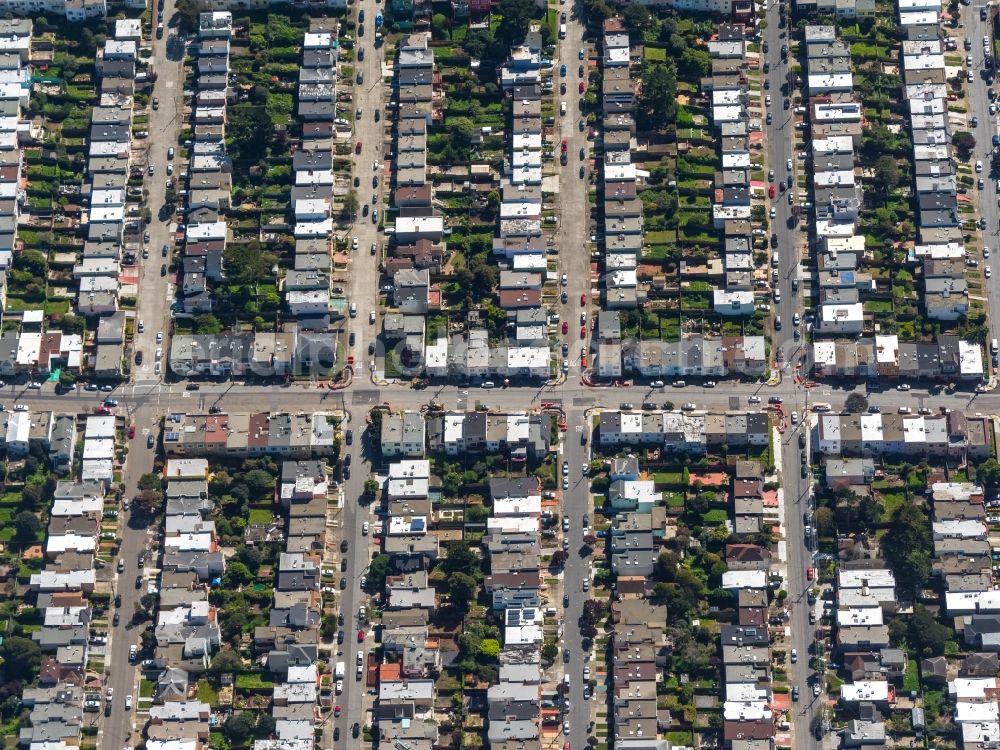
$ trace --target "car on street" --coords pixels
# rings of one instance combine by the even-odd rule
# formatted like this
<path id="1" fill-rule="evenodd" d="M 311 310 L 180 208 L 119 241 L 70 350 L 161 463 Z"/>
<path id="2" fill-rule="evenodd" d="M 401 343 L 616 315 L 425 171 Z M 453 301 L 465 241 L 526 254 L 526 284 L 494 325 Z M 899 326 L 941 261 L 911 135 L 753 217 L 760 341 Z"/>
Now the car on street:
<path id="1" fill-rule="evenodd" d="M 983 164 L 981 160 L 977 160 L 975 164 L 975 171 L 980 174 L 983 170 Z"/>
<path id="2" fill-rule="evenodd" d="M 791 650 L 791 661 L 792 663 L 796 663 L 798 658 L 797 651 L 797 649 L 793 648 Z"/>
<path id="3" fill-rule="evenodd" d="M 792 702 L 798 702 L 800 695 L 800 690 L 798 686 L 793 686 L 792 691 Z"/>
<path id="4" fill-rule="evenodd" d="M 776 192 L 776 190 L 774 184 L 769 185 L 768 193 L 768 197 L 771 199 L 775 198 Z"/>
<path id="5" fill-rule="evenodd" d="M 806 570 L 806 577 L 808 581 L 813 581 L 815 577 L 815 571 L 812 566 L 808 566 Z"/>
<path id="6" fill-rule="evenodd" d="M 568 334 L 569 329 L 569 325 L 568 321 L 563 321 L 562 326 L 562 331 L 563 335 Z"/>
<path id="7" fill-rule="evenodd" d="M 971 126 L 974 128 L 978 126 L 978 119 L 975 115 L 971 119 Z"/>
<path id="8" fill-rule="evenodd" d="M 992 273 L 991 271 L 991 267 L 989 266 L 985 266 L 984 271 L 984 275 L 986 279 L 991 278 Z"/>

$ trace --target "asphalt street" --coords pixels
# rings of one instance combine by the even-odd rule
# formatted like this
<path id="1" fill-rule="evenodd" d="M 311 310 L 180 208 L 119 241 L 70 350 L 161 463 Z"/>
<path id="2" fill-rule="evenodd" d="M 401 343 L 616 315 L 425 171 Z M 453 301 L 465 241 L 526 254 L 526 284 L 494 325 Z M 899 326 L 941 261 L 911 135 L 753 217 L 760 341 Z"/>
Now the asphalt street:
<path id="1" fill-rule="evenodd" d="M 996 115 L 990 115 L 989 87 L 987 83 L 983 38 L 987 37 L 992 47 L 992 31 L 989 21 L 982 21 L 979 14 L 983 3 L 976 3 L 961 14 L 962 25 L 954 34 L 959 42 L 959 54 L 972 56 L 973 65 L 966 69 L 973 71 L 973 80 L 966 83 L 969 107 L 967 126 L 977 140 L 972 162 L 979 160 L 983 165 L 983 172 L 974 176 L 983 179 L 983 188 L 969 191 L 968 195 L 977 202 L 978 215 L 985 220 L 985 227 L 979 235 L 978 248 L 973 254 L 980 264 L 980 269 L 984 274 L 986 266 L 1000 270 L 1000 261 L 995 253 L 1000 252 L 1000 196 L 997 190 L 1000 173 L 991 169 L 993 151 L 992 138 L 1000 133 L 1000 124 Z M 995 274 L 989 279 L 983 278 L 989 311 L 1000 310 L 1000 275 Z M 990 339 L 1000 337 L 1000 316 L 989 315 Z M 962 43 L 965 38 L 969 40 L 972 49 L 966 51 Z M 974 129 L 970 123 L 974 115 L 979 123 Z M 984 258 L 983 247 L 989 248 L 990 256 Z"/>
<path id="2" fill-rule="evenodd" d="M 169 277 L 160 274 L 160 264 L 168 264 L 171 259 L 162 257 L 160 249 L 164 244 L 173 249 L 172 222 L 159 220 L 158 210 L 165 203 L 167 148 L 179 145 L 172 139 L 157 136 L 164 133 L 174 133 L 180 128 L 183 108 L 183 54 L 169 23 L 174 13 L 174 0 L 166 0 L 163 14 L 169 25 L 162 39 L 153 39 L 152 65 L 157 75 L 152 95 L 159 99 L 159 107 L 149 109 L 149 138 L 132 144 L 147 147 L 147 163 L 156 169 L 156 177 L 147 176 L 148 204 L 153 209 L 153 219 L 148 228 L 150 235 L 148 260 L 138 256 L 139 292 L 137 320 L 149 321 L 142 332 L 135 331 L 136 351 L 144 352 L 144 362 L 134 370 L 135 381 L 150 386 L 161 378 L 154 373 L 155 351 L 158 346 L 168 347 L 165 331 L 163 343 L 156 343 L 157 332 L 169 321 Z M 121 606 L 112 610 L 120 615 L 119 625 L 110 627 L 107 649 L 110 656 L 105 662 L 106 684 L 114 693 L 110 715 L 100 714 L 101 747 L 130 747 L 137 727 L 144 723 L 135 703 L 129 712 L 124 707 L 126 694 L 138 698 L 138 670 L 129 661 L 129 646 L 140 644 L 141 625 L 132 627 L 132 616 L 147 588 L 145 579 L 140 589 L 135 586 L 136 577 L 151 572 L 157 560 L 153 546 L 158 532 L 138 517 L 133 518 L 131 509 L 120 514 L 122 544 L 118 556 L 124 562 L 124 572 L 118 573 L 115 565 L 98 570 L 99 581 L 110 580 L 112 593 L 121 595 Z M 130 448 L 125 477 L 125 499 L 137 495 L 139 478 L 153 469 L 154 451 L 146 447 L 146 435 L 159 436 L 158 423 L 161 413 L 155 399 L 138 401 L 122 400 L 119 409 L 136 427 L 136 436 Z M 102 394 L 77 391 L 76 397 L 88 396 L 80 403 L 99 402 Z M 144 569 L 138 567 L 139 554 L 148 555 Z M 178 172 L 187 167 L 175 156 L 175 168 Z"/>
<path id="3" fill-rule="evenodd" d="M 357 190 L 360 204 L 370 206 L 367 215 L 359 215 L 350 234 L 358 239 L 358 250 L 351 250 L 351 272 L 350 301 L 357 305 L 357 317 L 348 317 L 348 330 L 355 342 L 347 348 L 353 354 L 359 381 L 367 377 L 368 345 L 376 342 L 381 320 L 371 324 L 369 314 L 378 310 L 378 281 L 385 239 L 373 219 L 373 210 L 378 209 L 381 222 L 391 198 L 390 166 L 394 145 L 385 136 L 395 110 L 385 108 L 387 89 L 383 80 L 384 46 L 375 44 L 377 14 L 382 7 L 373 0 L 361 0 L 354 11 L 356 20 L 364 13 L 364 35 L 358 37 L 355 70 L 363 73 L 363 83 L 355 82 L 355 144 L 361 143 L 360 156 L 355 157 L 355 175 L 361 180 Z M 362 523 L 372 520 L 368 504 L 362 504 L 363 486 L 371 471 L 372 454 L 363 411 L 355 409 L 346 428 L 353 434 L 352 444 L 343 446 L 351 461 L 351 478 L 343 481 L 341 506 L 333 532 L 329 533 L 324 563 L 346 579 L 346 588 L 340 591 L 338 612 L 344 617 L 342 644 L 335 645 L 331 662 L 345 662 L 344 692 L 334 699 L 342 709 L 341 717 L 331 714 L 327 721 L 340 730 L 338 741 L 333 741 L 334 731 L 324 731 L 324 747 L 355 746 L 358 741 L 352 738 L 351 727 L 356 722 L 363 726 L 370 723 L 365 718 L 366 702 L 365 672 L 357 678 L 357 659 L 360 652 L 363 660 L 373 641 L 366 618 L 359 617 L 359 607 L 367 605 L 367 595 L 361 590 L 361 577 L 366 573 L 370 560 L 370 536 L 362 535 Z M 340 560 L 347 558 L 347 570 L 341 574 Z M 364 632 L 365 643 L 358 643 L 358 632 Z M 357 59 L 363 49 L 364 60 Z M 348 544 L 346 551 L 339 545 Z"/>
<path id="4" fill-rule="evenodd" d="M 795 326 L 794 316 L 802 311 L 802 295 L 808 286 L 809 276 L 803 277 L 800 259 L 804 251 L 808 254 L 808 236 L 799 230 L 803 224 L 793 219 L 792 209 L 806 199 L 808 192 L 799 188 L 799 177 L 805 175 L 809 180 L 808 167 L 795 152 L 795 89 L 790 63 L 795 61 L 789 36 L 790 23 L 781 24 L 778 5 L 774 5 L 767 12 L 762 42 L 762 58 L 769 72 L 762 74 L 768 86 L 761 92 L 765 98 L 770 95 L 771 105 L 765 108 L 764 128 L 767 138 L 768 168 L 774 173 L 775 198 L 769 201 L 775 211 L 770 230 L 777 235 L 778 243 L 771 251 L 778 254 L 777 273 L 772 276 L 772 289 L 780 293 L 780 302 L 771 297 L 776 317 L 774 339 L 783 350 L 786 381 L 791 381 L 788 368 L 801 351 L 802 339 L 795 337 L 803 325 Z M 786 560 L 786 586 L 791 604 L 787 626 L 791 647 L 801 656 L 796 664 L 788 665 L 792 684 L 800 686 L 801 702 L 793 708 L 791 717 L 796 747 L 812 747 L 816 744 L 809 730 L 815 707 L 810 688 L 806 685 L 808 644 L 814 632 L 808 622 L 805 569 L 812 561 L 803 541 L 802 502 L 809 502 L 808 480 L 800 477 L 798 439 L 799 430 L 788 430 L 783 437 L 781 459 L 777 460 L 784 492 L 784 521 Z M 794 388 L 786 401 L 789 410 L 802 411 L 807 393 Z M 788 47 L 788 59 L 782 60 L 782 47 Z M 794 279 L 800 279 L 799 288 L 794 287 Z M 772 117 L 769 125 L 766 121 L 768 111 Z"/>
<path id="5" fill-rule="evenodd" d="M 560 272 L 566 274 L 567 303 L 557 306 L 562 319 L 568 323 L 568 333 L 561 338 L 568 350 L 563 356 L 574 375 L 581 370 L 581 358 L 589 343 L 591 314 L 596 315 L 598 310 L 592 288 L 590 245 L 591 205 L 588 196 L 592 180 L 600 176 L 591 161 L 592 152 L 588 126 L 581 130 L 578 123 L 585 119 L 584 96 L 579 90 L 580 82 L 589 87 L 589 73 L 593 69 L 589 47 L 585 42 L 586 19 L 580 5 L 559 5 L 554 12 L 566 15 L 566 38 L 559 40 L 556 70 L 564 63 L 568 73 L 564 78 L 557 74 L 557 86 L 566 85 L 565 94 L 560 93 L 556 100 L 566 103 L 566 114 L 557 119 L 558 139 L 567 141 L 567 164 L 558 168 L 559 184 L 557 198 L 559 227 L 556 235 Z M 564 598 L 548 605 L 563 608 L 559 641 L 569 656 L 567 663 L 561 653 L 555 662 L 557 683 L 563 673 L 571 677 L 563 719 L 569 721 L 569 733 L 560 738 L 576 748 L 585 748 L 593 703 L 583 700 L 583 669 L 590 659 L 590 653 L 583 650 L 579 626 L 584 601 L 590 596 L 581 588 L 584 580 L 590 581 L 592 559 L 583 543 L 583 515 L 589 512 L 589 484 L 580 467 L 588 460 L 587 446 L 580 445 L 586 419 L 578 410 L 573 410 L 571 428 L 563 445 L 562 459 L 568 464 L 568 488 L 562 492 L 562 515 L 568 522 L 568 531 L 563 532 L 567 556 L 562 577 Z M 581 326 L 587 326 L 586 338 L 579 335 Z M 595 691 L 595 699 L 603 694 Z"/>
<path id="6" fill-rule="evenodd" d="M 373 219 L 374 211 L 378 209 L 378 221 L 383 221 L 391 193 L 390 153 L 394 150 L 394 144 L 386 136 L 395 110 L 386 108 L 388 90 L 383 80 L 384 45 L 375 45 L 376 28 L 375 17 L 382 7 L 371 0 L 360 0 L 353 11 L 355 19 L 364 11 L 366 20 L 357 27 L 365 32 L 357 38 L 354 87 L 354 145 L 361 144 L 360 154 L 354 156 L 354 173 L 358 186 L 354 188 L 361 208 L 350 231 L 349 248 L 353 248 L 353 238 L 357 238 L 358 249 L 349 249 L 349 301 L 356 306 L 357 316 L 347 318 L 347 330 L 354 335 L 354 344 L 348 344 L 349 353 L 354 356 L 357 371 L 367 373 L 366 363 L 372 358 L 367 355 L 369 343 L 375 342 L 382 321 L 377 315 L 375 323 L 370 323 L 370 313 L 379 311 L 378 298 L 379 268 L 383 253 L 384 238 Z M 358 71 L 364 76 L 358 84 Z M 364 60 L 356 59 L 363 52 Z"/>

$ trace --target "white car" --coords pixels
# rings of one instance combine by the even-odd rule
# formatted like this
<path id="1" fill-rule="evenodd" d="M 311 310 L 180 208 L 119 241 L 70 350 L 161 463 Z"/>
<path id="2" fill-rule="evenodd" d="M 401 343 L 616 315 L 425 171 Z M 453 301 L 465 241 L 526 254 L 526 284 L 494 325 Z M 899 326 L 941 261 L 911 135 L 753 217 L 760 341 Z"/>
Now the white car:
<path id="1" fill-rule="evenodd" d="M 354 236 L 353 238 L 352 236 L 352 248 L 353 250 L 357 250 L 359 246 L 359 241 L 358 237 Z"/>
<path id="2" fill-rule="evenodd" d="M 157 347 L 156 351 L 155 352 L 155 359 L 157 360 L 161 360 L 162 358 L 162 347 Z"/>
<path id="3" fill-rule="evenodd" d="M 589 680 L 591 675 L 589 666 L 584 666 L 583 671 L 583 679 L 585 680 Z"/>
<path id="4" fill-rule="evenodd" d="M 378 171 L 379 167 L 378 161 L 373 161 L 372 166 L 373 171 Z"/>
<path id="5" fill-rule="evenodd" d="M 125 696 L 124 707 L 126 711 L 130 710 L 132 706 L 132 695 L 130 694 Z"/>
<path id="6" fill-rule="evenodd" d="M 563 731 L 565 735 L 569 735 L 571 732 L 570 723 L 567 719 L 563 724 Z"/>
<path id="7" fill-rule="evenodd" d="M 28 406 L 22 403 L 19 403 L 14 405 L 13 409 L 15 410 L 13 411 L 26 411 L 28 410 Z"/>
<path id="8" fill-rule="evenodd" d="M 362 666 L 363 664 L 364 659 L 364 655 L 362 651 L 358 651 L 356 658 L 356 663 L 358 666 Z"/>
<path id="9" fill-rule="evenodd" d="M 364 535 L 368 535 L 370 527 L 369 522 L 365 521 L 362 526 L 362 534 Z"/>
<path id="10" fill-rule="evenodd" d="M 343 692 L 343 680 L 341 679 L 336 681 L 335 690 L 336 694 L 339 695 Z"/>
<path id="11" fill-rule="evenodd" d="M 155 362 L 154 367 L 154 374 L 158 374 L 157 375 L 161 373 L 161 363 L 159 362 Z"/>
<path id="12" fill-rule="evenodd" d="M 977 160 L 975 164 L 975 170 L 977 173 L 981 173 L 983 169 L 983 165 L 981 160 Z"/>
<path id="13" fill-rule="evenodd" d="M 786 160 L 786 170 L 791 171 L 793 167 L 791 159 L 787 159 L 789 160 Z"/>
<path id="14" fill-rule="evenodd" d="M 790 418 L 792 425 L 796 425 L 798 423 L 799 419 L 798 413 L 794 411 L 790 413 Z"/>
<path id="15" fill-rule="evenodd" d="M 564 287 L 568 285 L 568 275 L 564 272 L 561 276 L 561 285 Z"/>
<path id="16" fill-rule="evenodd" d="M 797 660 L 797 651 L 794 647 L 791 651 L 791 662 L 796 664 Z"/>
<path id="17" fill-rule="evenodd" d="M 161 343 L 163 338 L 163 333 L 162 331 L 158 331 L 156 335 L 156 343 Z"/>
<path id="18" fill-rule="evenodd" d="M 991 277 L 992 273 L 991 268 L 990 266 L 986 266 L 985 265 L 984 274 L 987 279 Z"/>
<path id="19" fill-rule="evenodd" d="M 373 325 L 376 321 L 376 313 L 372 310 L 369 315 L 369 323 Z"/>
<path id="20" fill-rule="evenodd" d="M 692 411 L 697 408 L 696 404 L 692 402 L 687 402 L 682 405 L 682 410 L 688 411 Z"/>

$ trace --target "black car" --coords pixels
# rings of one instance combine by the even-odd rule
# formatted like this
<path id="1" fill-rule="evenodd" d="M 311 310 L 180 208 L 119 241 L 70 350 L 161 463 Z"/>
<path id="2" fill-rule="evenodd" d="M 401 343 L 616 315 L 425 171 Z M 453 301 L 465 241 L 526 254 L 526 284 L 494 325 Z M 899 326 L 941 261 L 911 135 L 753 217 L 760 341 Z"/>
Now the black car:
<path id="1" fill-rule="evenodd" d="M 350 479 L 350 467 L 345 465 L 343 469 L 343 473 L 344 479 Z"/>
<path id="2" fill-rule="evenodd" d="M 792 700 L 798 702 L 800 694 L 800 690 L 798 686 L 793 686 L 792 691 Z"/>
<path id="3" fill-rule="evenodd" d="M 370 342 L 368 346 L 368 352 L 370 355 L 375 353 L 376 347 L 375 342 Z"/>
<path id="4" fill-rule="evenodd" d="M 135 354 L 135 362 L 137 365 L 141 365 L 143 361 L 143 352 L 138 350 Z"/>
<path id="5" fill-rule="evenodd" d="M 345 572 L 347 570 L 348 566 L 348 562 L 347 558 L 342 558 L 340 568 L 341 572 Z"/>
<path id="6" fill-rule="evenodd" d="M 801 476 L 804 480 L 808 475 L 808 466 L 806 465 L 802 465 L 801 468 Z"/>
<path id="7" fill-rule="evenodd" d="M 352 445 L 353 443 L 353 430 L 347 430 L 346 433 L 346 444 L 348 445 Z"/>
<path id="8" fill-rule="evenodd" d="M 144 557 L 141 553 L 137 557 L 137 565 L 140 569 L 144 567 Z"/>
<path id="9" fill-rule="evenodd" d="M 338 614 L 338 624 L 339 626 L 343 626 L 345 622 L 344 616 L 342 612 L 339 613 Z"/>
<path id="10" fill-rule="evenodd" d="M 787 178 L 786 183 L 788 188 L 791 188 L 793 185 L 793 178 L 790 174 Z"/>
<path id="11" fill-rule="evenodd" d="M 164 244 L 161 249 L 161 253 L 162 257 L 167 257 L 169 253 L 169 249 L 168 245 Z"/>
<path id="12" fill-rule="evenodd" d="M 114 600 L 115 607 L 121 607 L 121 603 L 122 601 L 121 596 L 120 594 L 116 594 Z"/>
<path id="13" fill-rule="evenodd" d="M 346 466 L 350 466 L 351 464 L 352 458 L 351 454 L 346 454 L 344 460 L 344 465 Z"/>
<path id="14" fill-rule="evenodd" d="M 571 657 L 570 652 L 568 649 L 564 649 L 563 652 L 563 662 L 565 663 L 569 663 Z"/>
<path id="15" fill-rule="evenodd" d="M 563 607 L 568 609 L 570 600 L 568 594 L 565 594 L 563 598 Z"/>
<path id="16" fill-rule="evenodd" d="M 342 645 L 345 639 L 345 634 L 343 630 L 339 630 L 337 636 L 337 643 Z"/>
<path id="17" fill-rule="evenodd" d="M 167 268 L 166 264 L 161 264 L 160 273 L 161 276 L 166 276 L 167 272 Z"/>
<path id="18" fill-rule="evenodd" d="M 143 579 L 142 575 L 137 575 L 135 581 L 135 587 L 136 589 L 140 589 L 142 587 Z"/>
<path id="19" fill-rule="evenodd" d="M 788 52 L 788 48 L 787 45 L 782 45 L 781 50 L 781 56 L 783 57 L 787 57 Z"/>
<path id="20" fill-rule="evenodd" d="M 360 185 L 360 179 L 357 175 L 354 178 L 354 187 L 359 187 Z"/>
<path id="21" fill-rule="evenodd" d="M 376 109 L 374 112 L 374 121 L 379 123 L 380 119 L 380 111 Z"/>
<path id="22" fill-rule="evenodd" d="M 340 549 L 342 553 L 346 553 L 348 551 L 349 545 L 348 541 L 345 539 L 341 541 Z"/>
<path id="23" fill-rule="evenodd" d="M 339 727 L 335 727 L 334 730 L 333 737 L 334 741 L 339 741 L 340 735 L 340 731 Z"/>
<path id="24" fill-rule="evenodd" d="M 196 383 L 189 383 L 185 386 L 185 390 L 190 391 L 196 391 L 200 390 L 200 385 Z"/>
<path id="25" fill-rule="evenodd" d="M 776 233 L 772 233 L 771 238 L 771 244 L 772 248 L 776 248 L 778 245 L 778 236 Z"/>
<path id="26" fill-rule="evenodd" d="M 352 726 L 352 737 L 357 738 L 360 732 L 360 726 L 358 722 L 355 722 Z"/>
<path id="27" fill-rule="evenodd" d="M 804 449 L 806 445 L 806 437 L 804 432 L 800 432 L 798 440 L 799 446 L 802 449 Z"/>
<path id="28" fill-rule="evenodd" d="M 341 577 L 340 582 L 340 589 L 343 590 L 347 588 L 347 581 L 346 577 Z"/>
<path id="29" fill-rule="evenodd" d="M 120 621 L 120 613 L 116 612 L 113 617 L 113 626 L 116 627 L 119 625 Z"/>

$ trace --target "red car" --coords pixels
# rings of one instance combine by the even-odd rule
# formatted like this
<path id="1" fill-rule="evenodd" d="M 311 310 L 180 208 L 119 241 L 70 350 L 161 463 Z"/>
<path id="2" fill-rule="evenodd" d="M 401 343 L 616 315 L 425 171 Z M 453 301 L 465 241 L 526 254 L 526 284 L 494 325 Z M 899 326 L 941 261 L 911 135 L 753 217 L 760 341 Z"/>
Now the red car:
<path id="1" fill-rule="evenodd" d="M 579 92 L 580 94 L 584 93 L 586 86 L 584 82 L 580 81 L 578 86 Z"/>
<path id="2" fill-rule="evenodd" d="M 568 148 L 568 140 L 564 138 L 561 142 L 561 151 L 563 152 L 567 152 Z"/>
<path id="3" fill-rule="evenodd" d="M 806 572 L 807 580 L 812 581 L 814 580 L 815 574 L 814 568 L 812 566 L 808 566 Z"/>
<path id="4" fill-rule="evenodd" d="M 587 330 L 586 326 L 581 326 L 580 331 L 580 336 L 581 340 L 586 338 Z"/>
<path id="5" fill-rule="evenodd" d="M 129 427 L 128 434 L 128 438 L 130 439 L 134 439 L 136 431 L 136 429 L 134 425 L 133 425 Z"/>
<path id="6" fill-rule="evenodd" d="M 587 367 L 588 363 L 588 359 L 585 353 L 581 355 L 581 364 L 583 367 Z"/>
<path id="7" fill-rule="evenodd" d="M 586 305 L 587 301 L 587 297 L 586 293 L 582 293 L 580 299 L 580 304 L 582 305 Z"/>
<path id="8" fill-rule="evenodd" d="M 363 643 L 365 639 L 365 631 L 361 630 L 359 630 L 357 635 L 358 641 L 359 643 Z"/>
<path id="9" fill-rule="evenodd" d="M 357 141 L 355 147 L 355 152 L 356 154 L 360 154 L 362 150 L 362 141 Z"/>
<path id="10" fill-rule="evenodd" d="M 569 333 L 568 332 L 569 328 L 568 321 L 564 321 L 562 324 L 562 332 L 564 335 Z"/>
<path id="11" fill-rule="evenodd" d="M 564 744 L 563 750 L 571 750 L 570 742 L 568 741 L 567 740 Z"/>
<path id="12" fill-rule="evenodd" d="M 775 198 L 776 190 L 775 192 L 775 187 L 772 183 L 772 185 L 770 185 L 768 191 L 768 195 L 771 199 Z"/>
<path id="13" fill-rule="evenodd" d="M 342 709 L 340 705 L 335 705 L 335 717 L 339 717 L 341 715 Z"/>
<path id="14" fill-rule="evenodd" d="M 104 406 L 100 406 L 95 409 L 95 413 L 98 414 L 105 415 L 112 414 L 111 408 Z"/>

